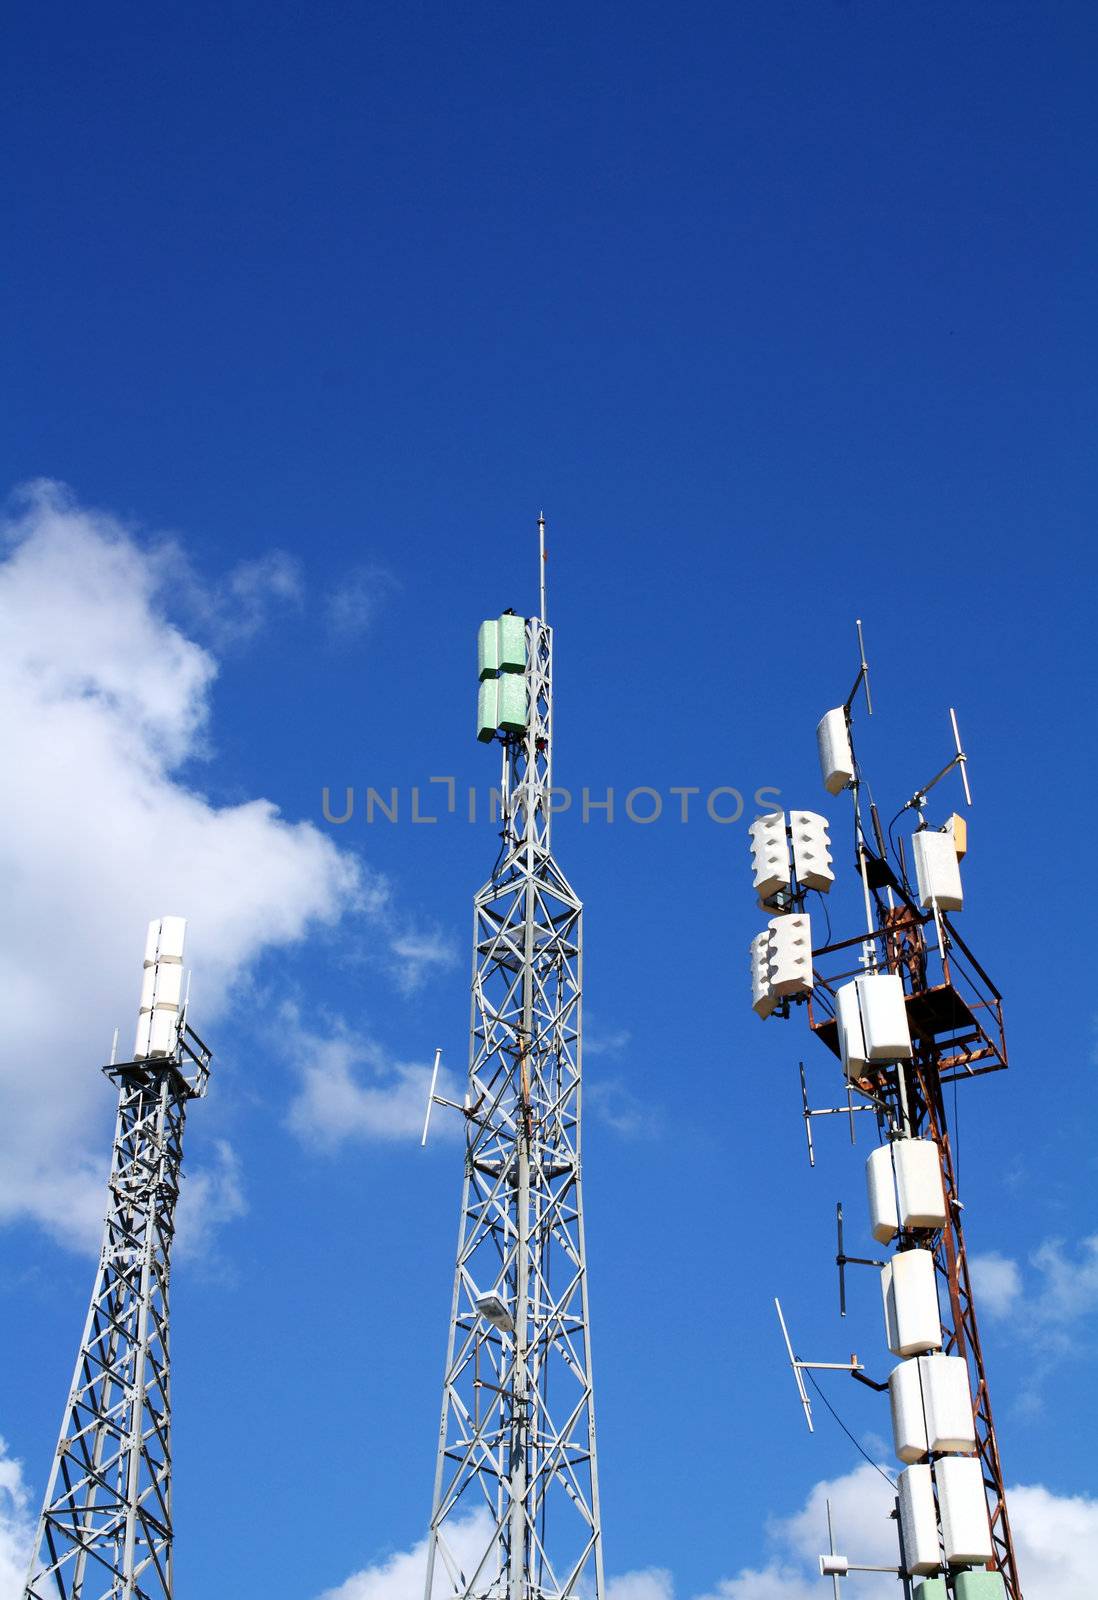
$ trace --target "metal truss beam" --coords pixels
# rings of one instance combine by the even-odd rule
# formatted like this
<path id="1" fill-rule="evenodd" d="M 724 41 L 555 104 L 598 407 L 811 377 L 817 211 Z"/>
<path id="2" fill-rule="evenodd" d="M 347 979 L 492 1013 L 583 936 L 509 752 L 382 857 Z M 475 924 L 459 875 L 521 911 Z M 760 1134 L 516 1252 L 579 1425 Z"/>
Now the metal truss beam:
<path id="1" fill-rule="evenodd" d="M 174 1056 L 113 1065 L 105 1070 L 118 1088 L 118 1109 L 102 1247 L 85 1328 L 65 1409 L 24 1593 L 24 1600 L 172 1600 L 171 1417 L 169 1314 L 170 1256 L 181 1171 L 183 1134 L 187 1103 L 206 1090 L 211 1053 L 184 1023 Z"/>

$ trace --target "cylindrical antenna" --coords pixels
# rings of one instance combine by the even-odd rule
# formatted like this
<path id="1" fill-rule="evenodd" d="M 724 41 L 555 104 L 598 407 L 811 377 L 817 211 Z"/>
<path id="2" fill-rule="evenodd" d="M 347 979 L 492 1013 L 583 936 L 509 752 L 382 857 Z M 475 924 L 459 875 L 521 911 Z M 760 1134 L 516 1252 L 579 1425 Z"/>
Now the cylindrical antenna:
<path id="1" fill-rule="evenodd" d="M 546 561 L 545 538 L 545 520 L 543 512 L 539 512 L 538 524 L 539 536 L 539 581 L 540 603 L 540 619 L 543 624 L 547 622 L 546 603 Z"/>
<path id="2" fill-rule="evenodd" d="M 951 707 L 949 711 L 956 749 L 956 758 L 959 765 L 967 804 L 971 807 L 972 801 L 969 783 L 967 775 L 967 757 L 962 749 L 955 710 Z"/>
<path id="3" fill-rule="evenodd" d="M 428 1136 L 432 1110 L 434 1103 L 442 1051 L 441 1047 L 436 1049 L 427 1102 L 424 1125 L 421 1140 L 421 1148 L 426 1145 Z"/>
<path id="4" fill-rule="evenodd" d="M 114 1031 L 110 1057 L 110 1063 L 112 1066 L 116 1063 L 117 1055 L 117 1049 L 119 1034 L 119 1030 L 117 1026 Z"/>
<path id="5" fill-rule="evenodd" d="M 868 664 L 866 658 L 862 630 L 862 623 L 860 617 L 856 622 L 856 626 L 859 648 L 861 674 L 864 682 L 865 694 L 868 714 L 872 716 L 873 712 L 870 692 Z"/>

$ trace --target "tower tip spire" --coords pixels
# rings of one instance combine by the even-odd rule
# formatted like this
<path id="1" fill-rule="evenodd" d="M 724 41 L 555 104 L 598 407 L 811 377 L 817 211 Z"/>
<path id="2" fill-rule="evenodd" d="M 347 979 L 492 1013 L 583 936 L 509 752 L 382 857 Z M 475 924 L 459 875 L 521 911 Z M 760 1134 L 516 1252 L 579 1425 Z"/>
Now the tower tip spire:
<path id="1" fill-rule="evenodd" d="M 545 537 L 545 518 L 543 510 L 539 510 L 538 519 L 539 549 L 539 585 L 540 607 L 540 619 L 543 624 L 547 621 L 546 606 L 546 560 Z"/>

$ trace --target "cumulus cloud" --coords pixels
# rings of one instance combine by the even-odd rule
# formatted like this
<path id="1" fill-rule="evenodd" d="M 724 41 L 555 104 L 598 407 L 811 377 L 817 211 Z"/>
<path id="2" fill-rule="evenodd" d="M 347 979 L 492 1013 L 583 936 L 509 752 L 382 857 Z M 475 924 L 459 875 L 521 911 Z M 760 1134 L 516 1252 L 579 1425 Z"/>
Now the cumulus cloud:
<path id="1" fill-rule="evenodd" d="M 607 1600 L 673 1600 L 674 1586 L 672 1574 L 668 1569 L 653 1567 L 625 1573 L 607 1580 Z"/>
<path id="2" fill-rule="evenodd" d="M 208 1256 L 214 1234 L 219 1227 L 246 1214 L 248 1208 L 244 1193 L 239 1157 L 228 1140 L 219 1139 L 214 1142 L 214 1162 L 185 1175 L 179 1201 L 175 1247 L 177 1256 Z"/>
<path id="3" fill-rule="evenodd" d="M 1058 1495 L 1039 1485 L 1010 1488 L 1007 1498 L 1016 1548 L 1019 1574 L 1027 1600 L 1093 1600 L 1094 1575 L 1098 1568 L 1098 1500 L 1086 1497 Z"/>
<path id="4" fill-rule="evenodd" d="M 775 1551 L 770 1561 L 757 1568 L 746 1568 L 717 1584 L 708 1600 L 819 1600 L 826 1591 L 818 1575 L 817 1556 L 827 1548 L 827 1504 L 830 1500 L 837 1551 L 860 1563 L 886 1565 L 897 1561 L 896 1524 L 891 1518 L 893 1491 L 872 1466 L 866 1464 L 839 1478 L 815 1484 L 798 1513 L 773 1519 L 768 1530 Z M 1093 1594 L 1093 1575 L 1098 1557 L 1098 1501 L 1080 1496 L 1057 1495 L 1040 1485 L 1010 1488 L 1007 1495 L 1021 1580 L 1028 1600 L 1088 1600 Z M 883 1575 L 858 1574 L 859 1600 L 895 1600 L 896 1580 Z"/>
<path id="5" fill-rule="evenodd" d="M 285 1005 L 280 1012 L 279 1043 L 299 1081 L 290 1109 L 287 1124 L 309 1146 L 328 1150 L 350 1141 L 420 1139 L 431 1076 L 431 1062 L 394 1062 L 379 1045 L 338 1018 L 333 1020 L 325 1033 L 305 1025 L 296 1006 Z M 432 1139 L 457 1133 L 458 1121 L 451 1115 L 432 1122 Z M 441 1071 L 437 1091 L 449 1098 L 458 1098 L 450 1075 Z"/>
<path id="6" fill-rule="evenodd" d="M 23 1592 L 34 1529 L 28 1488 L 23 1478 L 22 1463 L 9 1456 L 6 1442 L 0 1437 L 0 1600 L 16 1600 Z"/>
<path id="7" fill-rule="evenodd" d="M 286 822 L 265 798 L 220 808 L 179 778 L 182 763 L 201 753 L 217 666 L 211 656 L 168 618 L 163 553 L 142 543 L 109 515 L 82 509 L 56 484 L 39 483 L 24 491 L 0 530 L 0 719 L 5 730 L 5 781 L 0 794 L 0 871 L 8 900 L 0 927 L 0 968 L 5 996 L 5 1039 L 0 1071 L 0 1222 L 30 1216 L 66 1242 L 89 1243 L 99 1236 L 112 1097 L 98 1072 L 116 1022 L 126 1024 L 119 1049 L 129 1050 L 128 1026 L 135 1015 L 145 923 L 156 915 L 184 914 L 189 918 L 188 955 L 198 963 L 198 1016 L 206 1027 L 224 1010 L 233 987 L 265 949 L 292 944 L 362 902 L 366 887 L 361 867 L 311 824 Z M 223 1166 L 205 1185 L 196 1173 L 189 1182 L 208 1218 L 236 1204 Z M 275 573 L 258 586 L 289 582 Z"/>
<path id="8" fill-rule="evenodd" d="M 407 1551 L 387 1555 L 377 1563 L 357 1571 L 336 1588 L 326 1590 L 319 1600 L 423 1600 L 428 1542 L 426 1537 Z M 464 1570 L 473 1566 L 479 1561 L 491 1537 L 492 1522 L 486 1510 L 479 1508 L 465 1518 L 455 1518 L 447 1528 L 448 1545 L 454 1557 Z M 432 1594 L 441 1598 L 451 1592 L 450 1585 L 437 1562 Z"/>
<path id="9" fill-rule="evenodd" d="M 898 1562 L 896 1525 L 891 1516 L 895 1492 L 868 1462 L 844 1475 L 814 1484 L 799 1511 L 772 1518 L 767 1528 L 770 1558 L 716 1581 L 698 1600 L 822 1600 L 831 1587 L 820 1580 L 816 1558 L 827 1549 L 827 1502 L 831 1505 L 837 1551 L 860 1563 L 885 1566 Z M 1094 1571 L 1098 1568 L 1098 1499 L 1057 1495 L 1039 1485 L 1008 1490 L 1020 1574 L 1028 1600 L 1092 1600 Z M 427 1547 L 425 1539 L 410 1550 L 388 1556 L 320 1596 L 318 1600 L 421 1600 Z M 674 1600 L 676 1589 L 671 1570 L 656 1566 L 609 1578 L 607 1600 Z M 491 1529 L 486 1514 L 481 1511 L 454 1525 L 453 1544 L 460 1561 L 479 1558 Z M 858 1600 L 895 1600 L 898 1588 L 894 1576 L 857 1574 Z M 436 1578 L 435 1595 L 446 1592 Z"/>

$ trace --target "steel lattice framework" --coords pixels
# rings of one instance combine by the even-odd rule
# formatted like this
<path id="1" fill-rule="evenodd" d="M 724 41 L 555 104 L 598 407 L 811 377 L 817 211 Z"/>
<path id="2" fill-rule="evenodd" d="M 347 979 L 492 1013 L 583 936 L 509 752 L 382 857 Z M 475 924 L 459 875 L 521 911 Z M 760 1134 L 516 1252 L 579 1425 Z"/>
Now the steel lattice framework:
<path id="1" fill-rule="evenodd" d="M 28 1600 L 172 1600 L 171 1424 L 169 1329 L 170 1256 L 181 1169 L 184 1122 L 188 1102 L 206 1092 L 211 1052 L 183 1022 L 172 1056 L 133 1061 L 104 1068 L 119 1092 L 107 1211 L 99 1265 L 24 1592 Z"/>
<path id="2" fill-rule="evenodd" d="M 541 617 L 526 622 L 528 723 L 524 733 L 503 736 L 502 845 L 495 869 L 474 900 L 472 1007 L 465 1172 L 430 1535 L 426 1594 L 484 1600 L 561 1600 L 579 1594 L 601 1600 L 604 1593 L 580 1160 L 582 905 L 551 856 L 552 633 Z"/>

